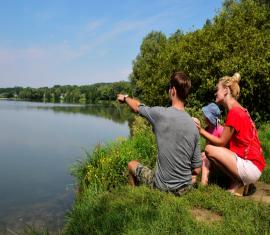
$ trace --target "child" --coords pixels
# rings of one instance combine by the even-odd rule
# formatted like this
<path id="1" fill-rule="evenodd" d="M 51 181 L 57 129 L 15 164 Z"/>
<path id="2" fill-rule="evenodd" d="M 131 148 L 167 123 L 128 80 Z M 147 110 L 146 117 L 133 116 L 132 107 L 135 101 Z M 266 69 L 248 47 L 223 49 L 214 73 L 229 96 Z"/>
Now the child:
<path id="1" fill-rule="evenodd" d="M 219 118 L 221 113 L 219 108 L 215 103 L 211 103 L 201 109 L 204 115 L 205 119 L 206 126 L 205 130 L 211 134 L 217 137 L 220 137 L 223 131 L 223 126 L 219 124 Z M 205 152 L 202 152 L 202 172 L 201 183 L 204 185 L 208 184 L 209 165 L 209 161 L 206 157 Z M 192 184 L 196 182 L 196 177 L 193 176 L 192 180 Z M 196 120 L 196 118 L 193 119 Z"/>
<path id="2" fill-rule="evenodd" d="M 223 131 L 223 126 L 219 124 L 220 110 L 218 106 L 214 103 L 211 103 L 201 109 L 205 117 L 206 127 L 205 129 L 210 133 L 215 136 L 220 137 Z"/>

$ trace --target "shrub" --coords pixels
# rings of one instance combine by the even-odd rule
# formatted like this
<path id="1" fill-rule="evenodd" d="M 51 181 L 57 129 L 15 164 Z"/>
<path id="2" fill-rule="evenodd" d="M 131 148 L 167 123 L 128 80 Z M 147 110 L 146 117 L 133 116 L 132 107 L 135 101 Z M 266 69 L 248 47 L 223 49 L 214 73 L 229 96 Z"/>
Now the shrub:
<path id="1" fill-rule="evenodd" d="M 128 162 L 135 159 L 151 167 L 153 166 L 156 158 L 157 150 L 155 142 L 155 138 L 148 125 L 138 116 L 135 120 L 135 124 L 132 129 L 133 135 L 130 139 L 125 139 L 121 138 L 110 144 L 96 146 L 92 153 L 86 153 L 86 158 L 82 161 L 78 163 L 73 167 L 72 171 L 79 181 L 79 184 L 82 189 L 86 187 L 91 187 L 93 191 L 98 192 L 98 191 L 109 190 L 126 183 L 127 181 L 127 166 Z"/>
<path id="2" fill-rule="evenodd" d="M 266 162 L 266 166 L 263 172 L 260 180 L 266 183 L 270 183 L 270 124 L 269 122 L 261 125 L 259 129 L 259 139 L 260 139 Z"/>

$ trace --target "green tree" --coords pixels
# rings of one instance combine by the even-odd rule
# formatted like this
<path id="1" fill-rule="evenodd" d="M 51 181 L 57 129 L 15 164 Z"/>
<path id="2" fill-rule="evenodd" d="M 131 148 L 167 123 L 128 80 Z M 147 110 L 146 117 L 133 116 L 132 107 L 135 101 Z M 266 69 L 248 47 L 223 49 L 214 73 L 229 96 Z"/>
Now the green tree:
<path id="1" fill-rule="evenodd" d="M 164 73 L 164 66 L 166 58 L 164 52 L 166 52 L 167 41 L 166 37 L 163 33 L 159 32 L 150 32 L 144 39 L 140 48 L 140 53 L 136 59 L 133 63 L 133 69 L 132 73 L 130 77 L 131 82 L 134 89 L 133 93 L 144 101 L 150 104 L 158 103 L 164 101 L 164 89 L 168 82 L 168 77 Z M 155 94 L 159 94 L 158 96 Z"/>
<path id="2" fill-rule="evenodd" d="M 269 97 L 270 88 L 270 11 L 267 5 L 254 0 L 244 0 L 240 1 L 232 0 L 227 0 L 218 14 L 201 29 L 191 32 L 185 34 L 178 30 L 167 39 L 161 32 L 152 32 L 144 38 L 139 54 L 133 63 L 133 69 L 130 79 L 135 91 L 135 95 L 150 105 L 162 105 L 166 104 L 167 97 L 164 88 L 168 81 L 170 74 L 176 70 L 181 70 L 187 73 L 190 77 L 192 81 L 192 95 L 189 100 L 189 106 L 196 104 L 200 106 L 214 100 L 214 95 L 215 85 L 219 78 L 228 75 L 232 75 L 236 72 L 240 72 L 241 76 L 241 91 L 240 102 L 250 110 L 253 116 L 259 116 L 267 121 L 270 117 L 270 102 Z"/>

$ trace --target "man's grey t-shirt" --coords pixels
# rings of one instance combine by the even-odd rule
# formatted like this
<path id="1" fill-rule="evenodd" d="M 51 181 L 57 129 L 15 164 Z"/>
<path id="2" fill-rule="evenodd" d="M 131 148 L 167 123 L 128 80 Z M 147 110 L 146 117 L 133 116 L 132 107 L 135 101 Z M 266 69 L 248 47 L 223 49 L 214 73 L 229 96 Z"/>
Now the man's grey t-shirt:
<path id="1" fill-rule="evenodd" d="M 188 113 L 184 111 L 181 111 L 173 107 L 166 108 L 164 107 L 150 107 L 143 105 L 139 105 L 139 114 L 147 119 L 151 124 L 156 137 L 158 148 L 158 154 L 157 163 L 154 181 L 156 187 L 164 191 L 174 191 L 185 185 L 190 185 L 191 181 L 192 169 L 199 167 L 202 165 L 199 138 L 200 140 L 199 134 L 194 122 Z"/>

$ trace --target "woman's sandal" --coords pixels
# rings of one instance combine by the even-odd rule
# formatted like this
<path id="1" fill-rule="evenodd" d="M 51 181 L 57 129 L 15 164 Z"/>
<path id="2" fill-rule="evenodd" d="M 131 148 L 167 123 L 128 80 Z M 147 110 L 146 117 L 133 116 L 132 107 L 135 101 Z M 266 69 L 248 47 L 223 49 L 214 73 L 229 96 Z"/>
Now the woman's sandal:
<path id="1" fill-rule="evenodd" d="M 242 197 L 244 193 L 244 190 L 245 186 L 242 186 L 236 189 L 237 190 L 231 191 L 229 189 L 229 192 L 233 195 L 238 197 Z"/>
<path id="2" fill-rule="evenodd" d="M 227 190 L 232 194 L 232 195 L 240 197 L 245 196 L 249 196 L 255 193 L 256 191 L 256 186 L 252 183 L 244 186 L 242 186 L 240 187 L 234 191 Z"/>

